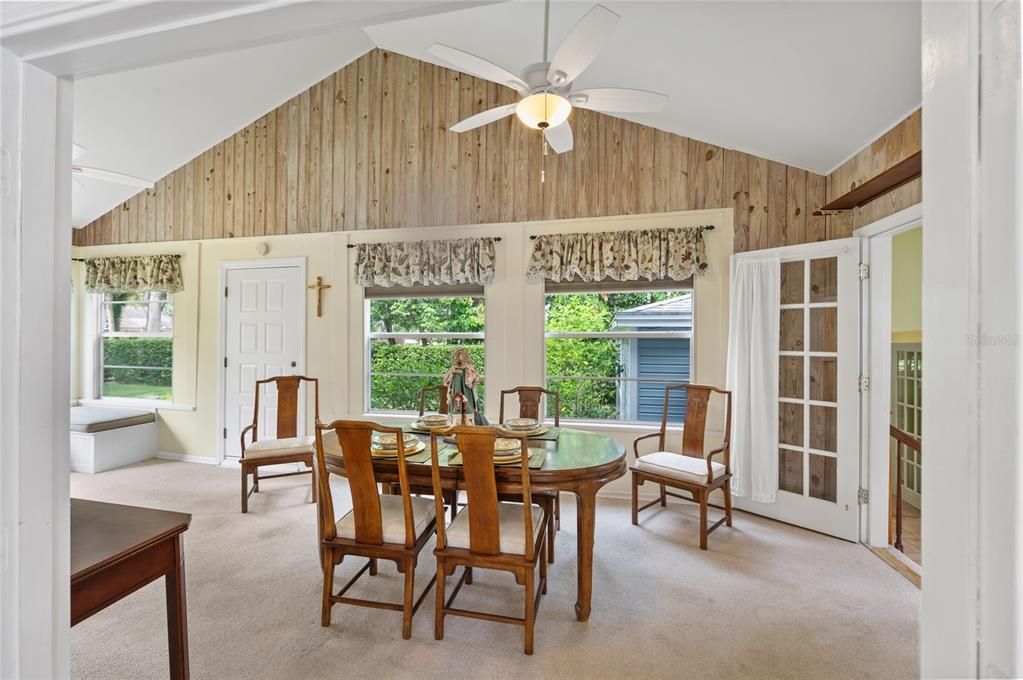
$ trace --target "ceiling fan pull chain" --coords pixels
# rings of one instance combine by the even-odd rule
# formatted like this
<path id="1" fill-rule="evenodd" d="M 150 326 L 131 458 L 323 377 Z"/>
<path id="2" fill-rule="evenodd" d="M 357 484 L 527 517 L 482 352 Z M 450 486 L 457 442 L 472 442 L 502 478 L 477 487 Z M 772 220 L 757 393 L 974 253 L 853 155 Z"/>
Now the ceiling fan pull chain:
<path id="1" fill-rule="evenodd" d="M 540 179 L 541 183 L 545 183 L 545 168 L 546 158 L 548 154 L 549 148 L 545 135 L 541 131 L 541 145 L 542 151 Z"/>

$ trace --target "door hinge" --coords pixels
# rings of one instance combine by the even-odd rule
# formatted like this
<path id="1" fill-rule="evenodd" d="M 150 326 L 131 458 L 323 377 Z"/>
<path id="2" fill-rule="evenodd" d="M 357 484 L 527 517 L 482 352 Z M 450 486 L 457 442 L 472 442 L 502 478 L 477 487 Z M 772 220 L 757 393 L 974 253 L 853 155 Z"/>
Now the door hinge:
<path id="1" fill-rule="evenodd" d="M 864 263 L 860 263 L 858 267 L 858 276 L 860 281 L 869 279 L 870 273 L 870 266 Z"/>
<path id="2" fill-rule="evenodd" d="M 227 286 L 225 286 L 224 291 L 224 297 L 227 298 L 228 296 L 228 290 L 229 290 Z"/>
<path id="3" fill-rule="evenodd" d="M 227 438 L 227 427 L 223 428 L 223 435 L 222 433 L 223 439 L 225 439 Z"/>
<path id="4" fill-rule="evenodd" d="M 860 392 L 867 392 L 870 388 L 870 378 L 866 376 L 860 376 L 858 380 L 858 388 Z"/>
<path id="5" fill-rule="evenodd" d="M 226 356 L 224 358 L 223 367 L 226 368 L 228 367 L 228 360 Z"/>
<path id="6" fill-rule="evenodd" d="M 859 488 L 857 494 L 857 500 L 859 505 L 863 505 L 868 504 L 869 500 L 869 490 L 865 488 Z"/>

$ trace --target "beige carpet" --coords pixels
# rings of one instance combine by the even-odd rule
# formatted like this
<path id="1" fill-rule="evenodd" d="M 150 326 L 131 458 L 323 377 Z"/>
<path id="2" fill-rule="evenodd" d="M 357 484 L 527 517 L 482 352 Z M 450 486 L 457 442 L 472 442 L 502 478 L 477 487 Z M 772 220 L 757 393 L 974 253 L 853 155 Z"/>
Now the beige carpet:
<path id="1" fill-rule="evenodd" d="M 558 558 L 538 614 L 535 656 L 524 657 L 519 627 L 448 617 L 445 641 L 433 640 L 432 594 L 415 619 L 412 640 L 400 639 L 400 614 L 337 605 L 330 628 L 319 627 L 320 574 L 315 544 L 314 506 L 308 503 L 308 477 L 267 481 L 244 517 L 238 510 L 238 470 L 155 460 L 111 472 L 72 476 L 71 489 L 76 497 L 191 512 L 194 522 L 185 536 L 192 677 L 200 679 L 442 677 L 446 679 L 491 677 L 904 678 L 917 676 L 919 591 L 865 548 L 738 512 L 733 530 L 723 527 L 711 536 L 709 553 L 698 550 L 694 508 L 682 503 L 646 511 L 640 527 L 631 527 L 627 503 L 602 501 L 598 513 L 592 617 L 585 625 L 575 620 L 574 508 L 565 496 Z M 72 661 L 74 678 L 167 678 L 163 583 L 157 581 L 72 629 Z M 506 574 L 481 573 L 461 592 L 459 604 L 520 615 L 521 591 Z M 401 586 L 393 565 L 382 566 L 378 577 L 365 577 L 351 594 L 400 600 Z M 434 561 L 427 547 L 419 567 L 420 584 L 427 582 Z M 354 559 L 339 566 L 338 579 L 345 579 L 362 565 Z"/>

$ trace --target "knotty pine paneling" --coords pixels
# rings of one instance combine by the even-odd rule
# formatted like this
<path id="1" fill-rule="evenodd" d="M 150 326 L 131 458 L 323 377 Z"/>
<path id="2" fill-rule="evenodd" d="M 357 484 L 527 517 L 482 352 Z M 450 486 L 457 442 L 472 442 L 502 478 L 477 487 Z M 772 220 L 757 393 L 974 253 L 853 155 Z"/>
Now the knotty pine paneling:
<path id="1" fill-rule="evenodd" d="M 838 182 L 859 181 L 852 169 L 832 178 L 579 108 L 571 114 L 576 149 L 566 154 L 544 153 L 540 133 L 527 129 L 513 117 L 462 135 L 447 132 L 447 126 L 483 109 L 516 101 L 511 89 L 377 48 L 232 135 L 75 234 L 75 245 L 223 238 L 332 231 L 556 219 L 728 207 L 735 208 L 734 243 L 736 252 L 834 237 L 827 220 L 810 216 Z M 909 129 L 881 145 L 894 158 L 904 151 L 901 139 L 913 136 Z"/>

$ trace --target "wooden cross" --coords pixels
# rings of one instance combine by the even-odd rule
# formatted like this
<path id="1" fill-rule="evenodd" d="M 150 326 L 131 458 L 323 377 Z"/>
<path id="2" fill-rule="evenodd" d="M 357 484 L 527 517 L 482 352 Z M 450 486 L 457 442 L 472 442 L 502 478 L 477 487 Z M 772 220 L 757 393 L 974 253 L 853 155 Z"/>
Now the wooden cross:
<path id="1" fill-rule="evenodd" d="M 316 283 L 308 285 L 307 288 L 316 290 L 317 298 L 317 305 L 316 307 L 317 317 L 322 317 L 322 290 L 333 287 L 329 284 L 324 284 L 322 280 L 322 276 L 316 276 Z"/>

